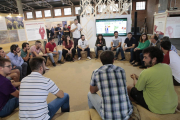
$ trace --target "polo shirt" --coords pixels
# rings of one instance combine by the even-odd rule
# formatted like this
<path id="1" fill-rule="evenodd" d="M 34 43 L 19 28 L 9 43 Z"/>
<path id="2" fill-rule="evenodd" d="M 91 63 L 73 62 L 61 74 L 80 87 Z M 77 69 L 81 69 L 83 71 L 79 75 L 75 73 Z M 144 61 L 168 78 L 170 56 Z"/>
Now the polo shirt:
<path id="1" fill-rule="evenodd" d="M 111 43 L 112 42 L 113 42 L 113 46 L 118 46 L 121 41 L 122 43 L 122 39 L 118 36 L 117 38 L 114 37 L 116 36 L 112 37 Z"/>
<path id="2" fill-rule="evenodd" d="M 172 77 L 172 73 L 171 69 L 167 64 L 159 63 L 149 68 L 142 71 L 135 86 L 136 87 L 138 91 L 143 91 L 143 96 L 146 103 L 150 111 L 157 114 L 174 114 L 178 104 L 178 97 L 174 89 L 173 81 Z"/>
<path id="3" fill-rule="evenodd" d="M 11 93 L 15 92 L 16 90 L 16 88 L 12 85 L 10 80 L 9 80 L 5 77 L 0 74 L 0 82 L 1 80 L 0 85 L 0 111 L 1 111 L 8 101 L 10 97 Z"/>
<path id="4" fill-rule="evenodd" d="M 47 43 L 45 48 L 50 48 L 49 49 L 49 51 L 53 52 L 55 47 L 56 47 L 56 44 L 54 43 L 52 44 L 49 42 Z M 45 53 L 47 53 L 47 50 L 45 49 Z"/>
<path id="5" fill-rule="evenodd" d="M 31 54 L 32 53 L 33 57 L 36 57 L 34 53 L 33 52 L 36 52 L 38 54 L 43 50 L 41 48 L 37 49 L 36 50 L 36 46 L 34 44 L 30 49 Z"/>
<path id="6" fill-rule="evenodd" d="M 136 44 L 135 40 L 136 39 L 132 37 L 129 41 L 129 38 L 126 38 L 124 43 L 128 44 L 127 45 L 127 47 L 130 47 L 134 44 Z"/>
<path id="7" fill-rule="evenodd" d="M 26 77 L 22 79 L 20 88 L 19 99 L 19 119 L 22 120 L 32 119 L 35 120 L 47 120 L 51 117 L 47 114 L 49 113 L 48 109 L 48 105 L 46 100 L 49 93 L 56 94 L 58 93 L 59 89 L 56 85 L 52 80 L 41 75 L 40 73 L 36 72 L 32 72 L 31 74 Z"/>
<path id="8" fill-rule="evenodd" d="M 27 51 L 23 51 L 23 49 L 21 49 L 21 57 L 23 58 L 27 56 Z M 31 54 L 32 53 L 28 54 L 31 55 Z"/>
<path id="9" fill-rule="evenodd" d="M 71 30 L 75 29 L 77 25 L 78 28 L 73 32 L 72 31 L 73 35 L 73 38 L 80 38 L 81 35 L 79 30 L 82 28 L 80 24 L 79 23 L 76 25 L 73 23 L 71 26 Z"/>

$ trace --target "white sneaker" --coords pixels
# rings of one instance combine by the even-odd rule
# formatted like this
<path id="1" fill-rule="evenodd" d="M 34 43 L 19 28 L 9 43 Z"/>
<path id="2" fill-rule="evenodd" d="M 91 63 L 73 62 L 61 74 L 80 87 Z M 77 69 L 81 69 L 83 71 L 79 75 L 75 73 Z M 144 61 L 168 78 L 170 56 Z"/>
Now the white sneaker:
<path id="1" fill-rule="evenodd" d="M 44 68 L 47 70 L 49 70 L 49 68 L 47 67 Z"/>
<path id="2" fill-rule="evenodd" d="M 82 58 L 80 57 L 77 59 L 80 60 Z"/>
<path id="3" fill-rule="evenodd" d="M 90 60 L 92 59 L 90 57 L 86 57 Z"/>

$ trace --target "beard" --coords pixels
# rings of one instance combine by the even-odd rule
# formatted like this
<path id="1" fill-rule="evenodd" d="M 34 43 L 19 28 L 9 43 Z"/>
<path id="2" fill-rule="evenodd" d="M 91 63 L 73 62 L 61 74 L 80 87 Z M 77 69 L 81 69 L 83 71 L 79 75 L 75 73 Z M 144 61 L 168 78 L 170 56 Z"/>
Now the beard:
<path id="1" fill-rule="evenodd" d="M 147 65 L 145 62 L 145 66 L 148 67 L 152 67 L 152 59 Z"/>
<path id="2" fill-rule="evenodd" d="M 43 75 L 44 75 L 46 71 L 43 67 Z"/>

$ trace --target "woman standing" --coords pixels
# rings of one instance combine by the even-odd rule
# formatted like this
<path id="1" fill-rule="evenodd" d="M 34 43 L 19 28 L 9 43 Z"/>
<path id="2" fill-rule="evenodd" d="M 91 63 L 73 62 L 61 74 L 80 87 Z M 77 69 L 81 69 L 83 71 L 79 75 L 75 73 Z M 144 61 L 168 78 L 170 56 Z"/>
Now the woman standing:
<path id="1" fill-rule="evenodd" d="M 106 43 L 105 39 L 104 39 L 102 34 L 98 34 L 97 38 L 94 49 L 95 50 L 96 56 L 95 58 L 98 58 L 98 51 L 101 50 L 105 51 L 107 49 L 106 44 Z"/>
<path id="2" fill-rule="evenodd" d="M 149 42 L 147 34 L 142 34 L 140 38 L 140 41 L 137 48 L 134 49 L 134 60 L 130 63 L 134 66 L 139 66 L 141 64 L 140 55 L 142 52 L 142 50 L 148 47 L 149 47 L 150 43 L 150 40 Z"/>
<path id="3" fill-rule="evenodd" d="M 72 40 L 70 38 L 69 35 L 65 36 L 63 43 L 63 53 L 62 53 L 65 60 L 67 52 L 68 54 L 72 54 L 73 59 L 74 61 L 74 56 L 76 52 L 74 48 L 74 44 Z"/>

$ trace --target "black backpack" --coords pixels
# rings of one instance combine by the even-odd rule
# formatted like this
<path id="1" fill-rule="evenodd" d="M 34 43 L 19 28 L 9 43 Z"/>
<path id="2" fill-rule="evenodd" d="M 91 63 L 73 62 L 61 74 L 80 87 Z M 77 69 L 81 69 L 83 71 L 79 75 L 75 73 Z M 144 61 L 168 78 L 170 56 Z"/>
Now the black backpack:
<path id="1" fill-rule="evenodd" d="M 69 53 L 66 57 L 66 61 L 73 61 L 73 60 L 70 54 Z"/>

